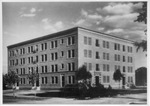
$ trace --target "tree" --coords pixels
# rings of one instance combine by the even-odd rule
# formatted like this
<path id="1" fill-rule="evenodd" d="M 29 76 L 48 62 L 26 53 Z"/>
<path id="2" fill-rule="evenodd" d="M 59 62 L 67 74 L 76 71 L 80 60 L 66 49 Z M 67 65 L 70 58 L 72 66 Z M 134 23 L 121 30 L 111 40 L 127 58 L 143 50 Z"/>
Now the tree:
<path id="1" fill-rule="evenodd" d="M 29 83 L 31 83 L 34 88 L 36 81 L 39 81 L 39 73 L 35 71 L 33 71 L 29 73 L 27 77 L 29 79 Z M 36 97 L 36 93 L 35 91 L 35 95 Z"/>
<path id="2" fill-rule="evenodd" d="M 33 87 L 34 85 L 36 82 L 37 81 L 39 81 L 39 73 L 38 73 L 34 71 L 33 71 L 29 73 L 27 77 L 29 79 L 29 83 L 33 84 L 32 85 Z"/>
<path id="3" fill-rule="evenodd" d="M 76 72 L 75 76 L 76 76 L 77 81 L 80 81 L 79 85 L 80 97 L 83 98 L 84 98 L 88 91 L 89 87 L 88 85 L 90 85 L 89 81 L 86 80 L 91 80 L 89 79 L 93 77 L 92 76 L 90 72 L 88 71 L 87 70 L 86 66 L 83 65 L 83 66 L 79 68 Z"/>
<path id="4" fill-rule="evenodd" d="M 138 15 L 136 20 L 133 21 L 138 22 L 145 22 L 143 23 L 147 24 L 147 2 L 142 2 L 143 4 L 142 8 L 138 10 L 139 14 L 140 15 Z M 145 40 L 140 41 L 142 42 L 136 42 L 133 44 L 137 47 L 137 51 L 141 48 L 143 48 L 143 51 L 147 51 L 147 41 Z M 146 31 L 147 33 L 147 29 L 144 30 L 145 34 L 146 35 L 147 35 Z"/>
<path id="5" fill-rule="evenodd" d="M 89 79 L 93 77 L 92 76 L 90 72 L 88 71 L 87 70 L 86 66 L 83 65 L 83 66 L 79 68 L 76 72 L 76 78 L 78 81 L 81 80 L 84 82 L 86 82 L 88 78 Z"/>
<path id="6" fill-rule="evenodd" d="M 147 68 L 145 67 L 141 67 L 136 70 L 135 71 L 135 82 L 136 86 L 147 86 Z"/>
<path id="7" fill-rule="evenodd" d="M 18 81 L 19 83 L 19 76 L 13 71 L 9 71 L 8 73 L 4 75 L 4 82 L 12 87 L 13 91 L 13 95 L 15 98 L 15 85 Z"/>
<path id="8" fill-rule="evenodd" d="M 118 69 L 114 72 L 113 77 L 114 80 L 119 82 L 119 89 L 120 87 L 120 80 L 121 80 L 123 76 L 120 71 L 119 69 Z"/>

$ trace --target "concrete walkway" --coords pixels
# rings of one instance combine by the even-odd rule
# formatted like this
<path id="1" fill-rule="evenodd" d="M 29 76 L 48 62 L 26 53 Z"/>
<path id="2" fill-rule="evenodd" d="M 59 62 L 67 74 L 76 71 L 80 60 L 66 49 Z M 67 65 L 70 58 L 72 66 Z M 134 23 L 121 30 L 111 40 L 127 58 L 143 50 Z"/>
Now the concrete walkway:
<path id="1" fill-rule="evenodd" d="M 80 100 L 73 98 L 67 98 L 51 97 L 35 97 L 34 95 L 35 91 L 37 93 L 44 93 L 45 91 L 26 90 L 22 90 L 16 91 L 16 98 L 13 97 L 12 90 L 7 90 L 9 91 L 4 91 L 3 94 L 4 103 L 7 104 L 7 103 L 10 104 L 146 104 L 147 102 L 147 94 L 145 93 L 134 94 L 122 95 L 118 95 L 114 97 L 110 97 L 96 98 L 85 100 Z M 32 94 L 33 95 L 28 95 L 28 94 Z"/>

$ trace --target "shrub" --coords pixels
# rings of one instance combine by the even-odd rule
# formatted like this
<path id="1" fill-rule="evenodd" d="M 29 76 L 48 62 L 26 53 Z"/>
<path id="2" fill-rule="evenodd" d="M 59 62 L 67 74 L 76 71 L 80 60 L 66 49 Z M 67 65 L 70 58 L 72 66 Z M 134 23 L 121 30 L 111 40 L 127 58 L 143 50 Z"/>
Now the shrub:
<path id="1" fill-rule="evenodd" d="M 135 89 L 137 87 L 133 84 L 131 84 L 130 87 L 131 89 Z"/>

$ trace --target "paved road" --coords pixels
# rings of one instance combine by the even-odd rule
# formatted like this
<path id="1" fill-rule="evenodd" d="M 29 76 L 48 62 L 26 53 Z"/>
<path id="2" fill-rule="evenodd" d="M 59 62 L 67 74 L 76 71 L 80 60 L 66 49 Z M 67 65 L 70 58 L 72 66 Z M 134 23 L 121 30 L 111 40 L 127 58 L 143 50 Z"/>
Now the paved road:
<path id="1" fill-rule="evenodd" d="M 17 95 L 19 97 L 13 98 L 15 97 L 10 96 L 11 92 L 7 93 L 5 93 L 3 97 L 3 100 L 4 104 L 146 104 L 147 102 L 147 94 L 145 93 L 125 95 L 119 95 L 115 97 L 96 98 L 92 99 L 84 100 L 79 100 L 72 98 L 66 98 L 50 97 L 34 97 L 34 95 L 30 96 L 25 96 L 27 97 L 23 96 Z"/>

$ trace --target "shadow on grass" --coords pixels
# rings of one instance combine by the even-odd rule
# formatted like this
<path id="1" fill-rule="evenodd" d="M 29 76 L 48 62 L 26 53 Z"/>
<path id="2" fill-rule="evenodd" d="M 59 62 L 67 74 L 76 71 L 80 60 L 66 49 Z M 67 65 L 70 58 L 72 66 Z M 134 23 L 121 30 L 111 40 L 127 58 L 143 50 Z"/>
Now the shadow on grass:
<path id="1" fill-rule="evenodd" d="M 90 99 L 100 97 L 117 97 L 117 96 L 118 94 L 122 95 L 131 94 L 146 93 L 148 91 L 144 90 L 119 90 L 121 89 L 117 90 L 111 89 L 113 90 L 101 90 L 103 91 L 97 90 L 99 91 L 94 90 L 87 92 L 86 95 L 85 94 L 82 98 L 79 94 L 80 93 L 74 93 L 68 92 L 70 93 L 56 92 L 48 92 L 40 93 L 36 93 L 36 97 L 51 97 L 66 98 L 74 98 L 80 100 Z M 23 94 L 26 96 L 35 96 L 35 94 L 33 93 L 29 94 Z M 135 99 L 133 98 L 128 97 L 130 98 L 125 97 L 128 99 Z M 118 98 L 122 98 L 120 97 L 118 97 Z"/>

